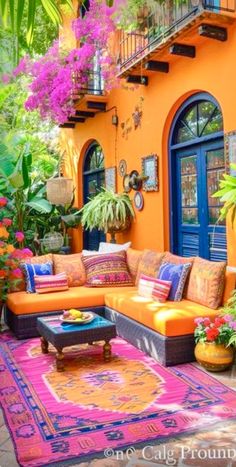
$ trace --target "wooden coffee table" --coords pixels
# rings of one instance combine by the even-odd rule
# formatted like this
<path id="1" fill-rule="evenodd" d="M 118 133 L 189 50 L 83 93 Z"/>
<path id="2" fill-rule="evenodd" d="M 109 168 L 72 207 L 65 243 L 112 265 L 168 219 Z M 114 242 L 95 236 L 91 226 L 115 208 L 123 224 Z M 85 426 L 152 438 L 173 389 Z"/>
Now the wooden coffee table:
<path id="1" fill-rule="evenodd" d="M 63 348 L 74 345 L 87 343 L 91 344 L 96 341 L 104 340 L 103 352 L 104 360 L 109 361 L 111 357 L 111 349 L 110 340 L 116 336 L 116 328 L 115 324 L 100 316 L 94 313 L 93 314 L 95 318 L 92 322 L 85 324 L 62 323 L 61 318 L 62 314 L 55 315 L 50 317 L 37 318 L 37 328 L 41 338 L 41 348 L 43 353 L 48 353 L 48 346 L 50 342 L 57 350 L 56 359 L 56 366 L 58 371 L 64 371 L 64 357 Z"/>

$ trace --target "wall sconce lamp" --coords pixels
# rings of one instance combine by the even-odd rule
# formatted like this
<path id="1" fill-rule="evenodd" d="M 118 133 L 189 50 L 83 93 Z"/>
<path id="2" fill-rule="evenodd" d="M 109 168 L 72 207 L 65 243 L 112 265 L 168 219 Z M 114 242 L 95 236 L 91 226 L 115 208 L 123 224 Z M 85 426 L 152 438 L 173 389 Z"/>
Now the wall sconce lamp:
<path id="1" fill-rule="evenodd" d="M 137 191 L 141 189 L 143 181 L 144 181 L 148 180 L 149 176 L 141 175 L 135 170 L 134 170 L 130 173 L 129 178 L 129 184 L 130 188 L 131 188 Z"/>
<path id="2" fill-rule="evenodd" d="M 112 125 L 117 126 L 118 126 L 118 120 L 119 122 L 118 117 L 118 116 L 119 115 L 116 114 L 112 115 Z"/>

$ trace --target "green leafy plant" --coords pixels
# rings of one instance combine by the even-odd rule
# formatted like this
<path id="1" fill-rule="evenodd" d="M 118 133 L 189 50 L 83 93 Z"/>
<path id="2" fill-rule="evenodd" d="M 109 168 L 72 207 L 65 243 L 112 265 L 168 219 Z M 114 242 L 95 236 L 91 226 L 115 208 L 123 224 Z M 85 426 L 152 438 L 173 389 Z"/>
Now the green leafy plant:
<path id="1" fill-rule="evenodd" d="M 235 219 L 236 211 L 236 177 L 228 174 L 223 174 L 224 179 L 220 181 L 220 188 L 217 192 L 212 195 L 212 197 L 216 197 L 220 198 L 220 201 L 224 203 L 224 204 L 220 211 L 220 216 L 219 220 L 224 220 L 230 212 L 232 225 L 233 225 Z M 231 164 L 232 169 L 236 171 L 236 164 Z"/>
<path id="2" fill-rule="evenodd" d="M 96 229 L 106 232 L 104 233 L 117 231 L 125 229 L 129 224 L 131 220 L 134 216 L 134 212 L 131 200 L 126 192 L 118 194 L 103 188 L 102 191 L 95 196 L 87 203 L 84 206 L 79 212 L 82 214 L 81 221 L 82 226 L 91 231 L 91 230 Z"/>

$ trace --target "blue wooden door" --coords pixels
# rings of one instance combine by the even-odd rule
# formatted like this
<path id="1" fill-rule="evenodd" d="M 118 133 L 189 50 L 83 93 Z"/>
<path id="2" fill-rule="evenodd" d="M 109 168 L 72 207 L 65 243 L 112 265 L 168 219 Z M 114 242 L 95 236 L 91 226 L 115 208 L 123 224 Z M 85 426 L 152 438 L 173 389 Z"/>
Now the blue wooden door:
<path id="1" fill-rule="evenodd" d="M 212 194 L 218 189 L 220 180 L 225 170 L 223 139 L 221 139 L 208 143 L 195 145 L 191 146 L 186 149 L 179 149 L 175 152 L 176 162 L 176 196 L 175 217 L 177 225 L 175 227 L 175 252 L 180 255 L 185 256 L 194 256 L 198 255 L 205 258 L 216 261 L 225 260 L 227 255 L 226 238 L 226 231 L 224 223 L 219 223 L 218 221 L 221 205 L 218 198 L 212 198 Z"/>

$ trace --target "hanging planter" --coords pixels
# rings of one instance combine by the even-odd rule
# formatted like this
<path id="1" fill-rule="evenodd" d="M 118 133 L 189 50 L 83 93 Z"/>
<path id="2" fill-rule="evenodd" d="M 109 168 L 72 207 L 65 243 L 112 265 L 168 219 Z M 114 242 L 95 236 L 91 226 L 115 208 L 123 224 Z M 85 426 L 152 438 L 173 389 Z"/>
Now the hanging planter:
<path id="1" fill-rule="evenodd" d="M 56 177 L 58 178 L 52 178 L 48 180 L 47 181 L 47 198 L 50 203 L 57 205 L 63 205 L 70 204 L 72 200 L 73 196 L 73 180 L 70 178 L 60 177 Z"/>

